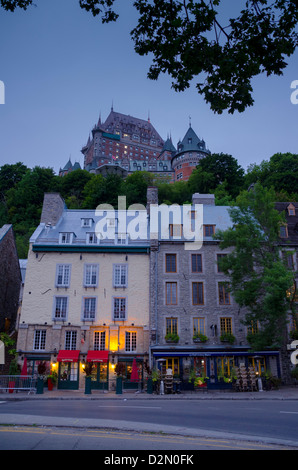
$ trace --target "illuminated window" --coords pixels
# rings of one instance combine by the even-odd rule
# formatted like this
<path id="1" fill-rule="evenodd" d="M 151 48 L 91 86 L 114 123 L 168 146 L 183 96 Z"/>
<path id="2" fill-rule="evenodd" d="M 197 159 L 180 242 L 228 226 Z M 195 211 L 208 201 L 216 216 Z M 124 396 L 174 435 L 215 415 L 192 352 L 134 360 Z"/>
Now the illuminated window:
<path id="1" fill-rule="evenodd" d="M 99 331 L 101 332 L 96 331 L 95 333 L 94 331 L 94 350 L 105 350 L 105 345 L 106 335 L 105 331 Z"/>
<path id="2" fill-rule="evenodd" d="M 166 318 L 166 335 L 169 334 L 178 334 L 178 319 L 176 318 Z"/>
<path id="3" fill-rule="evenodd" d="M 229 317 L 224 317 L 220 318 L 220 335 L 222 335 L 226 333 L 232 334 L 232 319 Z"/>
<path id="4" fill-rule="evenodd" d="M 193 335 L 200 334 L 201 334 L 205 335 L 205 318 L 199 317 L 197 318 L 193 318 Z"/>

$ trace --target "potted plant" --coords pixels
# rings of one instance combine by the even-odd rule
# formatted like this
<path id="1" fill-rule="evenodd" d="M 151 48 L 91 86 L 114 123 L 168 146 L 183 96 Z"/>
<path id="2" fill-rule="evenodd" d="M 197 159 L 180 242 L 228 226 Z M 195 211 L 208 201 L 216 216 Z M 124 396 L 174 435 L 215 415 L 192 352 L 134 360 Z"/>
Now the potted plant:
<path id="1" fill-rule="evenodd" d="M 47 381 L 48 389 L 49 391 L 53 390 L 53 386 L 56 385 L 58 377 L 58 376 L 57 372 L 53 371 L 47 377 Z"/>
<path id="2" fill-rule="evenodd" d="M 220 337 L 220 341 L 222 342 L 226 342 L 232 344 L 235 342 L 235 336 L 233 334 L 229 333 L 223 333 Z"/>
<path id="3" fill-rule="evenodd" d="M 93 367 L 93 363 L 90 362 L 86 364 L 83 370 L 86 375 L 85 380 L 85 394 L 91 394 L 91 380 Z"/>
<path id="4" fill-rule="evenodd" d="M 171 343 L 177 343 L 179 340 L 179 336 L 175 333 L 169 333 L 167 334 L 166 334 L 165 338 L 166 342 Z"/>
<path id="5" fill-rule="evenodd" d="M 197 377 L 195 378 L 194 385 L 196 387 L 202 387 L 206 386 L 206 380 L 210 377 L 208 377 L 204 375 L 203 376 Z"/>
<path id="6" fill-rule="evenodd" d="M 193 368 L 192 368 L 189 373 L 188 383 L 189 382 L 191 384 L 190 389 L 193 390 L 194 390 L 194 385 L 196 377 L 195 369 Z"/>
<path id="7" fill-rule="evenodd" d="M 195 343 L 206 342 L 208 339 L 208 337 L 201 333 L 195 333 L 193 336 L 193 340 Z"/>
<path id="8" fill-rule="evenodd" d="M 9 381 L 8 386 L 9 393 L 13 393 L 13 392 L 15 385 L 15 378 L 14 376 L 19 375 L 20 371 L 18 366 L 16 356 L 11 362 L 9 366 L 9 375 L 12 376 L 13 376 Z"/>
<path id="9" fill-rule="evenodd" d="M 157 392 L 158 388 L 158 383 L 160 380 L 160 370 L 157 368 L 153 368 L 151 374 L 152 386 L 153 392 Z"/>

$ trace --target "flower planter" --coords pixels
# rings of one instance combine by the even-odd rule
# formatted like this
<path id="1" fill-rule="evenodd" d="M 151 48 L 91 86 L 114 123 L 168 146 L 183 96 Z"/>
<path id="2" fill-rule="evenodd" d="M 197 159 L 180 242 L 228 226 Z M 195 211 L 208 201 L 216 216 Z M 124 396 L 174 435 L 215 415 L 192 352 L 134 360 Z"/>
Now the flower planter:
<path id="1" fill-rule="evenodd" d="M 53 383 L 51 379 L 47 379 L 47 382 L 48 390 L 51 391 L 53 390 Z"/>
<path id="2" fill-rule="evenodd" d="M 13 393 L 15 384 L 15 381 L 10 381 L 8 384 L 8 389 L 9 393 Z"/>

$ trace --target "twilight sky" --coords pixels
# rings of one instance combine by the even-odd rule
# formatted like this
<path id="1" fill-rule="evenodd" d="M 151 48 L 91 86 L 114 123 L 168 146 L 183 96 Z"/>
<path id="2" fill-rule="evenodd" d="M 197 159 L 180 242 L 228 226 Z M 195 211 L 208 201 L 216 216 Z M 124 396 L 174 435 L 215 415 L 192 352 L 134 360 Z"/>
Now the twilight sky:
<path id="1" fill-rule="evenodd" d="M 148 81 L 147 71 L 151 62 L 150 57 L 140 57 L 135 53 L 129 33 L 136 23 L 137 15 L 132 6 L 132 0 L 127 0 L 116 3 L 116 9 L 121 15 L 115 24 L 102 25 L 100 20 L 80 8 L 78 0 L 36 0 L 37 6 L 27 10 L 9 13 L 0 8 L 0 79 L 5 85 L 5 104 L 0 104 L 0 164 L 22 162 L 30 168 L 35 166 L 52 167 L 56 173 L 68 160 L 77 161 L 83 166 L 83 156 L 80 151 L 99 116 L 105 121 L 113 104 L 115 111 L 145 119 L 150 115 L 151 122 L 164 140 L 171 134 L 174 145 L 183 138 L 188 128 L 190 115 L 192 127 L 199 137 L 204 139 L 211 152 L 223 152 L 232 155 L 245 170 L 249 164 L 268 160 L 275 152 L 287 152 L 298 153 L 297 131 L 298 105 L 291 104 L 291 82 L 298 79 L 298 52 L 289 61 L 289 65 L 282 77 L 272 77 L 260 76 L 253 81 L 255 105 L 242 113 L 215 115 L 193 86 L 185 92 L 177 93 L 170 88 L 171 80 L 163 74 L 158 81 Z M 238 0 L 226 0 L 231 15 Z"/>

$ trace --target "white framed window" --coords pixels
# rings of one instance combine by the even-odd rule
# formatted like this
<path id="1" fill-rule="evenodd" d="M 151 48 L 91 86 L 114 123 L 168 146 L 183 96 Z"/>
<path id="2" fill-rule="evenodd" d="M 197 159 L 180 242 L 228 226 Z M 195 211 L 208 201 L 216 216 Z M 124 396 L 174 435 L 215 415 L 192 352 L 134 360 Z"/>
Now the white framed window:
<path id="1" fill-rule="evenodd" d="M 33 349 L 36 350 L 45 350 L 46 338 L 46 330 L 35 330 L 34 335 L 34 345 Z"/>
<path id="2" fill-rule="evenodd" d="M 113 300 L 113 320 L 117 321 L 118 320 L 126 320 L 126 298 L 124 297 L 114 297 Z"/>
<path id="3" fill-rule="evenodd" d="M 54 306 L 53 319 L 56 320 L 60 320 L 64 321 L 67 319 L 68 309 L 68 297 L 66 296 L 55 296 L 54 299 Z"/>
<path id="4" fill-rule="evenodd" d="M 100 238 L 98 238 L 95 232 L 88 232 L 86 235 L 86 243 L 91 245 L 98 244 L 99 244 L 100 240 Z"/>
<path id="5" fill-rule="evenodd" d="M 126 233 L 119 233 L 115 234 L 115 244 L 120 245 L 124 245 L 128 244 L 128 234 Z"/>
<path id="6" fill-rule="evenodd" d="M 59 244 L 72 244 L 73 240 L 73 232 L 60 232 L 59 235 Z"/>
<path id="7" fill-rule="evenodd" d="M 114 287 L 127 287 L 127 278 L 128 266 L 125 264 L 115 264 L 113 267 L 113 277 Z"/>
<path id="8" fill-rule="evenodd" d="M 87 287 L 97 287 L 98 285 L 98 279 L 99 265 L 97 264 L 85 264 L 84 269 L 84 286 Z"/>
<path id="9" fill-rule="evenodd" d="M 82 315 L 82 320 L 89 321 L 94 321 L 95 319 L 96 314 L 97 298 L 95 297 L 83 297 L 83 303 L 82 301 L 83 307 L 82 305 L 83 310 Z"/>
<path id="10" fill-rule="evenodd" d="M 137 333 L 135 332 L 125 332 L 125 351 L 130 352 L 136 351 L 137 347 Z"/>
<path id="11" fill-rule="evenodd" d="M 92 225 L 93 219 L 91 218 L 82 218 L 81 221 L 81 227 L 91 227 Z"/>
<path id="12" fill-rule="evenodd" d="M 68 329 L 65 333 L 65 350 L 76 350 L 77 338 L 77 331 L 69 330 Z"/>
<path id="13" fill-rule="evenodd" d="M 98 350 L 97 351 L 101 350 L 105 350 L 106 336 L 106 332 L 104 331 L 98 331 L 94 332 L 94 350 Z"/>
<path id="14" fill-rule="evenodd" d="M 56 287 L 69 287 L 70 285 L 70 281 L 71 265 L 69 264 L 58 264 L 56 267 Z"/>

